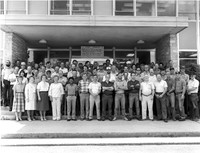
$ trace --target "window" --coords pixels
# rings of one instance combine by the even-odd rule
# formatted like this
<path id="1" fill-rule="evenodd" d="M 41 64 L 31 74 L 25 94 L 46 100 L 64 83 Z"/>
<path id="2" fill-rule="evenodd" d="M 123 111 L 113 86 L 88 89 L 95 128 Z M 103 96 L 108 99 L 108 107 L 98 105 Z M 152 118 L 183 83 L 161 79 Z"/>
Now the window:
<path id="1" fill-rule="evenodd" d="M 72 14 L 75 15 L 91 15 L 91 0 L 73 0 L 72 3 Z"/>
<path id="2" fill-rule="evenodd" d="M 116 7 L 115 14 L 116 15 L 118 15 L 121 16 L 119 15 L 124 16 L 133 16 L 134 14 L 134 7 L 133 0 L 116 0 L 116 4 L 115 9 Z"/>
<path id="3" fill-rule="evenodd" d="M 81 57 L 81 51 L 73 51 L 72 49 L 72 57 Z"/>
<path id="4" fill-rule="evenodd" d="M 26 0 L 7 0 L 7 14 L 26 14 Z"/>
<path id="5" fill-rule="evenodd" d="M 4 1 L 2 0 L 0 0 L 0 14 L 4 14 Z"/>
<path id="6" fill-rule="evenodd" d="M 130 59 L 132 58 L 133 60 L 134 58 L 134 51 L 116 51 L 115 53 L 115 57 L 119 59 L 119 58 L 122 59 L 128 59 L 126 58 Z"/>
<path id="7" fill-rule="evenodd" d="M 139 16 L 155 16 L 155 0 L 136 0 L 136 15 Z"/>
<path id="8" fill-rule="evenodd" d="M 179 8 L 179 16 L 181 16 L 188 17 L 190 21 L 191 20 L 195 20 L 196 18 L 196 0 L 189 0 L 191 1 L 185 0 L 180 0 L 178 1 L 179 3 L 178 2 Z"/>
<path id="9" fill-rule="evenodd" d="M 70 13 L 70 7 L 69 0 L 51 0 L 51 9 L 50 14 L 57 15 L 69 15 Z"/>
<path id="10" fill-rule="evenodd" d="M 181 51 L 179 52 L 180 66 L 184 65 L 185 66 L 186 66 L 192 63 L 197 64 L 197 51 Z"/>
<path id="11" fill-rule="evenodd" d="M 167 0 L 158 0 L 157 3 L 158 8 L 157 9 L 157 15 L 160 16 L 176 16 L 176 1 L 174 0 L 169 0 L 171 1 Z"/>
<path id="12" fill-rule="evenodd" d="M 61 58 L 61 57 L 66 59 L 69 58 L 69 51 L 50 51 L 50 58 Z"/>
<path id="13" fill-rule="evenodd" d="M 106 51 L 105 49 L 104 53 L 104 57 L 107 58 L 113 58 L 113 51 Z"/>

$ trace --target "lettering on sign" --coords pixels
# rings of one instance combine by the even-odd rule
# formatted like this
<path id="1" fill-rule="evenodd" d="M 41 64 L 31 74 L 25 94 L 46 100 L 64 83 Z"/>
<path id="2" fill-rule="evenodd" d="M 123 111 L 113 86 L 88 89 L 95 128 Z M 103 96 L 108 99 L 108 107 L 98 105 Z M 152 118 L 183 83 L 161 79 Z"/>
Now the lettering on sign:
<path id="1" fill-rule="evenodd" d="M 95 58 L 93 57 L 98 58 L 96 57 L 100 58 L 98 57 L 104 57 L 104 47 L 102 46 L 81 46 L 81 57 L 91 57 Z"/>

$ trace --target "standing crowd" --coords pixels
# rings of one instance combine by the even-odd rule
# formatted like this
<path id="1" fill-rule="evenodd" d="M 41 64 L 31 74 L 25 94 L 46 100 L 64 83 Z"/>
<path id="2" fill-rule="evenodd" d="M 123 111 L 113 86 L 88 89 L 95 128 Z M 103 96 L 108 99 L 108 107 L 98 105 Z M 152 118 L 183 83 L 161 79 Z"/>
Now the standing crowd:
<path id="1" fill-rule="evenodd" d="M 15 112 L 17 122 L 22 120 L 22 113 L 26 112 L 28 121 L 35 121 L 35 115 L 39 114 L 41 121 L 46 120 L 46 113 L 52 114 L 52 119 L 56 121 L 61 120 L 63 115 L 67 115 L 67 121 L 80 119 L 89 121 L 93 120 L 93 115 L 96 114 L 96 120 L 101 121 L 108 120 L 113 121 L 119 118 L 129 121 L 133 119 L 142 120 L 162 120 L 167 123 L 170 120 L 177 121 L 175 120 L 183 121 L 188 118 L 195 121 L 199 120 L 200 107 L 199 96 L 199 81 L 195 78 L 197 74 L 193 73 L 189 75 L 185 73 L 185 66 L 180 67 L 180 72 L 175 71 L 171 60 L 166 67 L 162 64 L 152 63 L 150 65 L 138 64 L 134 64 L 129 61 L 123 65 L 114 61 L 112 64 L 108 58 L 103 65 L 99 65 L 97 61 L 92 64 L 88 61 L 84 63 L 78 63 L 75 59 L 71 64 L 68 62 L 52 63 L 48 62 L 44 63 L 28 63 L 17 61 L 12 66 L 10 61 L 6 61 L 5 65 L 2 65 L 1 72 L 2 105 L 9 106 L 11 112 Z"/>

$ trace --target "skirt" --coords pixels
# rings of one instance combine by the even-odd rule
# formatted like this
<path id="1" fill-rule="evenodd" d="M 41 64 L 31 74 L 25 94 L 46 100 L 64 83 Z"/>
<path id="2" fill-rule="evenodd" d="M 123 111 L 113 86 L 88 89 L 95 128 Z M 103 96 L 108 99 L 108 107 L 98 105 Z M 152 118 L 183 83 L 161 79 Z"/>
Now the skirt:
<path id="1" fill-rule="evenodd" d="M 15 99 L 17 100 L 15 101 L 13 101 L 12 113 L 13 112 L 24 112 L 25 110 L 25 102 L 24 93 L 23 92 L 19 92 L 14 95 L 16 95 Z"/>
<path id="2" fill-rule="evenodd" d="M 39 92 L 41 100 L 39 101 L 38 99 L 38 109 L 36 110 L 43 111 L 48 111 L 49 109 L 49 102 L 48 91 L 41 91 Z"/>

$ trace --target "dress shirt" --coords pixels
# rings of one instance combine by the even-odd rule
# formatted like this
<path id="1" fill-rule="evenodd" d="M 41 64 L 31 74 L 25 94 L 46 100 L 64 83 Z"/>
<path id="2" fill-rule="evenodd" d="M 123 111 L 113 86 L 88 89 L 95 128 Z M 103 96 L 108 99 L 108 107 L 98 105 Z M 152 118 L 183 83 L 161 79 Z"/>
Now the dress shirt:
<path id="1" fill-rule="evenodd" d="M 90 89 L 88 90 L 93 90 L 91 91 L 95 94 L 99 93 L 99 90 L 101 90 L 101 84 L 99 82 L 93 83 L 95 82 L 92 82 L 90 83 L 88 88 Z"/>
<path id="2" fill-rule="evenodd" d="M 195 79 L 193 80 L 190 79 L 188 83 L 188 87 L 189 89 L 193 88 L 197 88 L 194 90 L 187 93 L 189 94 L 194 93 L 198 93 L 199 83 L 199 81 Z"/>
<path id="3" fill-rule="evenodd" d="M 155 92 L 160 93 L 162 93 L 166 90 L 164 89 L 168 87 L 166 81 L 163 80 L 159 81 L 161 82 L 157 81 L 154 83 L 155 88 Z"/>
<path id="4" fill-rule="evenodd" d="M 152 90 L 154 90 L 154 86 L 152 82 L 142 82 L 141 85 L 142 94 L 147 95 L 148 95 L 152 94 Z"/>
<path id="5" fill-rule="evenodd" d="M 64 91 L 63 87 L 61 83 L 53 83 L 50 85 L 49 94 L 48 92 L 49 96 L 51 96 L 55 98 L 61 97 L 64 93 Z"/>
<path id="6" fill-rule="evenodd" d="M 11 68 L 4 68 L 2 71 L 2 73 L 3 79 L 9 81 L 9 76 L 13 71 L 13 69 Z"/>
<path id="7" fill-rule="evenodd" d="M 50 83 L 46 82 L 40 81 L 42 82 L 39 82 L 37 86 L 37 90 L 42 91 L 48 91 L 49 89 L 49 84 Z"/>
<path id="8" fill-rule="evenodd" d="M 78 85 L 79 87 L 79 92 L 82 93 L 88 93 L 88 89 L 89 85 L 90 82 L 88 81 L 84 82 L 83 80 L 80 80 Z"/>

